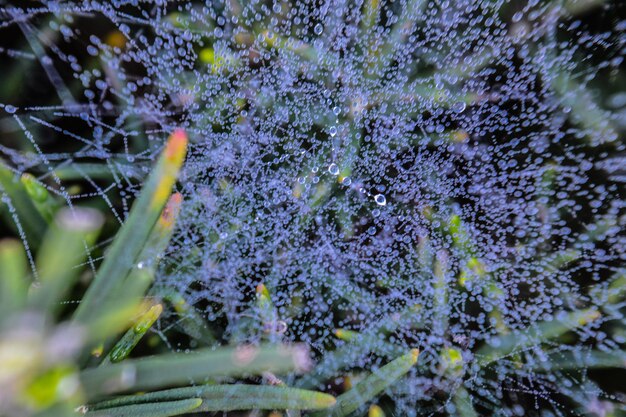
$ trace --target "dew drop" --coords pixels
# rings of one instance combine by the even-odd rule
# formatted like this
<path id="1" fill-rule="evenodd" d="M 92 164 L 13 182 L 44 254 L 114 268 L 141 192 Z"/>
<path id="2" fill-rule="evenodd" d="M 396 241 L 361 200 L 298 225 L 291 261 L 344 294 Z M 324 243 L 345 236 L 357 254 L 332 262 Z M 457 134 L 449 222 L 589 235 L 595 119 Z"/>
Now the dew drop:
<path id="1" fill-rule="evenodd" d="M 466 104 L 463 102 L 457 102 L 452 106 L 452 110 L 456 113 L 459 114 L 463 112 L 466 108 Z"/>
<path id="2" fill-rule="evenodd" d="M 385 206 L 386 204 L 386 197 L 382 194 L 378 194 L 374 196 L 374 198 L 375 202 L 380 206 Z"/>
<path id="3" fill-rule="evenodd" d="M 331 163 L 328 168 L 328 172 L 333 175 L 338 175 L 339 173 L 339 168 L 335 163 Z"/>

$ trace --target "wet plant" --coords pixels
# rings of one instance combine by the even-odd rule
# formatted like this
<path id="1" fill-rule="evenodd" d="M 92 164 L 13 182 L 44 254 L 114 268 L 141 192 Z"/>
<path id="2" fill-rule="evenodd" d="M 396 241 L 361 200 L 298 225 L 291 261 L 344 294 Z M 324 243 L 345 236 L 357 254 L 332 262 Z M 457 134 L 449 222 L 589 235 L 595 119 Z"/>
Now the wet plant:
<path id="1" fill-rule="evenodd" d="M 24 247 L 20 241 L 4 239 L 0 244 L 2 299 L 2 315 L 0 343 L 0 389 L 0 415 L 64 416 L 75 415 L 100 416 L 170 416 L 200 411 L 258 408 L 320 409 L 335 405 L 335 398 L 327 394 L 280 386 L 266 387 L 255 385 L 218 384 L 231 378 L 257 375 L 267 372 L 283 373 L 304 370 L 308 365 L 306 348 L 294 345 L 247 346 L 200 349 L 190 355 L 167 353 L 138 360 L 128 359 L 129 354 L 161 314 L 164 301 L 158 297 L 144 297 L 153 280 L 157 263 L 172 233 L 181 202 L 180 194 L 169 195 L 186 152 L 187 138 L 183 131 L 176 131 L 171 137 L 124 223 L 109 246 L 97 271 L 88 270 L 87 258 L 92 265 L 93 246 L 103 222 L 102 214 L 91 208 L 78 207 L 53 209 L 35 258 L 34 274 L 30 274 Z M 20 201 L 22 206 L 14 215 L 39 217 L 48 212 L 37 208 L 37 204 L 52 198 L 43 187 L 29 176 L 22 176 L 21 183 L 15 182 L 13 173 L 2 165 L 3 185 L 13 201 Z M 70 312 L 62 302 L 84 273 L 91 275 L 89 284 L 77 307 Z M 114 398 L 115 393 L 152 390 L 150 393 Z M 211 385 L 158 391 L 163 388 L 205 383 L 210 380 Z"/>
<path id="2" fill-rule="evenodd" d="M 7 223 L 23 243 L 34 275 L 46 228 L 60 205 L 89 204 L 107 215 L 109 230 L 121 227 L 102 260 L 86 258 L 95 277 L 74 313 L 78 322 L 96 319 L 125 282 L 140 286 L 148 302 L 138 314 L 140 334 L 129 331 L 116 343 L 103 341 L 104 363 L 83 383 L 87 393 L 104 388 L 103 378 L 122 378 L 126 368 L 109 364 L 162 349 L 182 357 L 189 351 L 245 346 L 306 345 L 316 365 L 303 374 L 286 369 L 217 383 L 210 367 L 182 361 L 167 370 L 177 385 L 192 382 L 191 387 L 104 399 L 91 412 L 136 414 L 152 403 L 163 413 L 235 411 L 239 407 L 298 415 L 300 395 L 319 395 L 326 408 L 309 415 L 504 415 L 617 415 L 624 412 L 624 352 L 625 218 L 624 203 L 625 21 L 622 4 L 606 1 L 338 1 L 226 1 L 210 2 L 116 2 L 8 4 L 2 9 L 2 31 L 16 38 L 2 50 L 12 61 L 1 69 L 7 79 L 19 79 L 27 71 L 38 74 L 49 94 L 18 101 L 16 91 L 33 92 L 28 83 L 8 84 L 0 95 L 7 135 L 0 153 L 6 166 L 2 187 Z M 151 225 L 139 190 L 152 187 L 148 175 L 165 136 L 178 125 L 190 135 L 189 151 L 175 187 L 181 203 L 175 229 L 152 241 Z M 138 364 L 135 391 L 154 390 L 159 361 Z M 191 376 L 194 369 L 210 378 L 202 385 Z M 46 302 L 57 307 L 60 295 Z M 21 183 L 11 180 L 26 171 Z"/>

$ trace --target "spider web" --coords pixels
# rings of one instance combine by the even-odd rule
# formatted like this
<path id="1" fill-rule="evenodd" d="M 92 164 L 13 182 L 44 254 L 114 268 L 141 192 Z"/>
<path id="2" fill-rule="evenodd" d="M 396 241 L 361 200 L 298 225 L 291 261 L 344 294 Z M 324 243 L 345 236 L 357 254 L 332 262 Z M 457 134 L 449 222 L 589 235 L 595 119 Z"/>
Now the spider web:
<path id="1" fill-rule="evenodd" d="M 209 324 L 220 343 L 257 343 L 265 340 L 306 342 L 326 369 L 318 379 L 289 376 L 289 383 L 336 391 L 348 375 L 357 381 L 362 371 L 378 367 L 413 346 L 422 349 L 419 366 L 387 391 L 386 400 L 398 415 L 459 415 L 470 401 L 479 412 L 503 415 L 599 415 L 624 406 L 623 387 L 612 387 L 595 374 L 592 354 L 621 354 L 625 340 L 621 302 L 612 283 L 624 274 L 624 143 L 626 96 L 623 67 L 626 20 L 618 2 L 368 1 L 324 2 L 229 1 L 225 2 L 33 2 L 27 6 L 4 4 L 1 11 L 3 88 L 1 157 L 17 172 L 32 172 L 67 203 L 78 201 L 100 206 L 121 222 L 169 131 L 181 125 L 193 141 L 179 186 L 185 201 L 174 240 L 163 261 L 157 287 L 178 290 Z M 261 283 L 270 291 L 271 309 L 260 307 L 256 290 Z M 599 313 L 583 323 L 568 321 L 568 314 L 585 310 Z M 354 344 L 337 339 L 336 328 L 360 333 Z M 551 338 L 545 324 L 565 323 L 566 335 Z M 167 342 L 168 330 L 185 316 L 162 321 L 160 333 Z M 503 353 L 496 361 L 484 359 L 493 351 Z M 332 356 L 345 351 L 349 362 Z"/>

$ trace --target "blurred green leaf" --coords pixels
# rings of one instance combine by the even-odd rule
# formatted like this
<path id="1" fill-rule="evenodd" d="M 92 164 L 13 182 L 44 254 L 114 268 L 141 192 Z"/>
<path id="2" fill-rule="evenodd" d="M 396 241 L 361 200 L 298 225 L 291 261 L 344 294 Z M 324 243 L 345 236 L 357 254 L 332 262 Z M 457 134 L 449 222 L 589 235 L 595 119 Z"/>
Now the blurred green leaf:
<path id="1" fill-rule="evenodd" d="M 174 353 L 136 360 L 127 360 L 123 362 L 85 370 L 80 376 L 88 398 L 93 399 L 100 395 L 131 390 L 141 390 L 188 384 L 192 382 L 200 383 L 208 378 L 217 377 L 254 375 L 266 372 L 284 373 L 302 369 L 308 365 L 305 348 L 298 346 L 277 346 L 258 347 L 246 346 L 235 348 L 200 349 L 188 354 Z"/>
<path id="2" fill-rule="evenodd" d="M 334 405 L 336 401 L 333 396 L 318 392 L 279 386 L 266 386 L 239 384 L 233 385 L 214 385 L 180 388 L 149 393 L 141 395 L 129 396 L 94 404 L 94 409 L 102 409 L 124 405 L 137 404 L 177 400 L 192 397 L 202 398 L 203 404 L 195 411 L 222 411 L 245 410 L 284 410 L 288 409 L 299 410 L 311 410 L 328 408 Z"/>
<path id="3" fill-rule="evenodd" d="M 415 305 L 406 308 L 398 314 L 393 314 L 381 320 L 378 324 L 363 332 L 348 331 L 339 328 L 336 332 L 343 333 L 341 339 L 345 336 L 350 341 L 339 346 L 334 350 L 327 352 L 312 370 L 304 375 L 296 384 L 301 388 L 311 388 L 320 385 L 323 381 L 337 375 L 338 371 L 350 366 L 359 359 L 362 355 L 366 355 L 373 350 L 384 350 L 385 355 L 401 355 L 406 350 L 387 341 L 386 333 L 392 333 L 401 326 L 418 327 L 422 325 L 420 316 L 421 306 Z"/>
<path id="4" fill-rule="evenodd" d="M 186 154 L 187 138 L 183 131 L 179 130 L 171 135 L 161 156 L 154 170 L 146 182 L 127 219 L 120 229 L 109 249 L 99 270 L 75 313 L 75 320 L 85 322 L 91 317 L 100 313 L 100 308 L 109 301 L 135 264 L 163 210 L 176 180 Z"/>
<path id="5" fill-rule="evenodd" d="M 217 340 L 215 336 L 208 327 L 206 322 L 196 310 L 194 307 L 189 305 L 181 294 L 170 288 L 160 288 L 154 290 L 154 294 L 159 297 L 170 303 L 180 318 L 177 320 L 176 325 L 181 331 L 191 337 L 195 340 L 209 346 L 216 344 Z"/>
<path id="6" fill-rule="evenodd" d="M 582 327 L 599 318 L 600 314 L 597 310 L 590 309 L 567 312 L 564 318 L 559 319 L 557 314 L 553 320 L 541 322 L 521 331 L 516 331 L 504 336 L 497 336 L 491 345 L 485 345 L 477 351 L 476 356 L 480 365 L 485 366 L 493 362 L 510 354 L 516 350 L 537 344 L 543 343 L 561 336 L 569 331 Z"/>
<path id="7" fill-rule="evenodd" d="M 154 280 L 158 264 L 170 241 L 181 206 L 182 202 L 182 196 L 178 193 L 174 193 L 169 199 L 147 239 L 136 260 L 136 264 L 131 269 L 127 277 L 120 283 L 118 288 L 116 288 L 114 300 L 118 301 L 123 300 L 131 300 L 136 297 L 142 297 L 146 292 Z"/>
<path id="8" fill-rule="evenodd" d="M 185 400 L 175 401 L 143 404 L 124 406 L 95 411 L 88 411 L 85 415 L 89 417 L 164 417 L 175 416 L 188 413 L 196 410 L 202 405 L 202 400 L 198 398 L 190 398 Z"/>
<path id="9" fill-rule="evenodd" d="M 35 283 L 30 293 L 28 302 L 33 308 L 48 312 L 53 312 L 59 308 L 59 303 L 67 292 L 74 284 L 81 270 L 80 266 L 86 257 L 89 247 L 93 244 L 104 221 L 103 216 L 96 210 L 84 208 L 61 209 L 46 235 L 37 256 L 37 261 L 36 265 L 39 279 Z"/>
<path id="10" fill-rule="evenodd" d="M 619 137 L 611 122 L 610 114 L 598 105 L 591 90 L 585 85 L 580 83 L 572 73 L 567 72 L 558 65 L 553 65 L 547 70 L 550 76 L 545 78 L 546 81 L 557 95 L 561 101 L 563 107 L 567 108 L 572 121 L 580 126 L 586 134 L 587 139 L 591 145 L 597 145 L 614 141 Z"/>
<path id="11" fill-rule="evenodd" d="M 134 179 L 140 179 L 145 177 L 138 167 L 132 165 L 116 163 L 101 164 L 93 163 L 77 163 L 75 162 L 68 165 L 57 167 L 54 171 L 54 175 L 61 180 L 65 181 L 72 180 L 81 180 L 87 178 L 95 180 L 109 180 L 113 179 L 117 176 Z"/>
<path id="12" fill-rule="evenodd" d="M 13 225 L 13 221 L 10 217 L 14 214 L 19 222 L 19 226 L 23 231 L 30 248 L 37 248 L 42 239 L 47 227 L 46 221 L 41 215 L 35 206 L 32 200 L 26 191 L 23 184 L 17 180 L 16 175 L 0 159 L 0 187 L 6 193 L 15 212 L 13 214 L 3 203 L 0 208 L 4 208 L 9 215 L 9 224 Z"/>
<path id="13" fill-rule="evenodd" d="M 332 409 L 327 412 L 318 412 L 311 415 L 315 417 L 325 417 L 331 415 L 334 417 L 343 417 L 347 416 L 358 409 L 387 388 L 397 380 L 406 374 L 417 361 L 419 353 L 418 349 L 413 349 L 412 351 L 396 359 L 372 373 L 363 380 L 359 382 L 351 389 L 337 398 L 337 403 Z"/>
<path id="14" fill-rule="evenodd" d="M 22 243 L 17 240 L 10 239 L 0 240 L 0 317 L 4 318 L 20 309 L 24 305 L 30 281 L 28 277 L 28 265 L 26 255 Z"/>
<path id="15" fill-rule="evenodd" d="M 524 365 L 526 369 L 538 372 L 569 371 L 594 369 L 605 368 L 626 368 L 626 352 L 620 351 L 602 352 L 604 351 L 589 350 L 591 351 L 561 352 L 551 353 L 544 361 L 533 363 L 528 363 Z"/>
<path id="16" fill-rule="evenodd" d="M 27 173 L 23 173 L 20 180 L 23 185 L 25 190 L 31 199 L 36 208 L 44 219 L 50 224 L 53 220 L 57 205 L 50 193 L 35 177 Z"/>
<path id="17" fill-rule="evenodd" d="M 21 401 L 25 402 L 31 407 L 35 409 L 44 409 L 50 407 L 56 403 L 67 401 L 76 402 L 79 397 L 79 385 L 75 366 L 61 365 L 63 366 L 57 366 L 45 372 L 28 385 L 24 390 Z"/>
<path id="18" fill-rule="evenodd" d="M 453 399 L 454 404 L 456 408 L 456 412 L 459 417 L 479 417 L 479 415 L 475 409 L 472 403 L 472 399 L 468 391 L 464 387 L 460 386 L 457 389 Z"/>

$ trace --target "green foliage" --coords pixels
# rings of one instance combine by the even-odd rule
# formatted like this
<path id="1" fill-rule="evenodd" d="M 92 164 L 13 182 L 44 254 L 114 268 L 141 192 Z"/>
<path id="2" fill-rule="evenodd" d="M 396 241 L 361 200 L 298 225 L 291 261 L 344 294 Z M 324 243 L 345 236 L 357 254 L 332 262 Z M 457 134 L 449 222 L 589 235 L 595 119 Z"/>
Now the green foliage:
<path id="1" fill-rule="evenodd" d="M 238 384 L 236 385 L 211 385 L 173 389 L 141 395 L 122 397 L 118 399 L 96 403 L 91 408 L 98 409 L 109 409 L 115 407 L 137 404 L 142 404 L 165 401 L 172 401 L 195 396 L 202 399 L 202 406 L 196 411 L 222 411 L 255 409 L 262 410 L 286 409 L 297 410 L 311 410 L 329 408 L 337 402 L 333 396 L 319 392 L 279 386 L 265 386 Z"/>
<path id="2" fill-rule="evenodd" d="M 111 399 L 112 394 L 208 382 L 209 380 L 259 375 L 265 372 L 285 373 L 305 370 L 308 366 L 308 354 L 302 346 L 294 345 L 240 346 L 198 350 L 191 354 L 179 353 L 162 354 L 143 359 L 128 359 L 162 313 L 164 304 L 158 301 L 159 293 L 153 290 L 147 299 L 144 295 L 152 283 L 158 262 L 171 237 L 182 200 L 180 194 L 169 196 L 186 153 L 187 139 L 184 132 L 178 130 L 170 138 L 161 157 L 128 216 L 105 253 L 102 263 L 91 279 L 94 246 L 103 224 L 103 217 L 95 208 L 62 208 L 41 183 L 26 174 L 17 183 L 8 167 L 0 166 L 0 178 L 17 216 L 28 228 L 27 239 L 38 238 L 32 271 L 27 261 L 27 252 L 19 240 L 0 240 L 0 310 L 0 415 L 49 416 L 84 414 L 91 416 L 174 416 L 196 411 L 208 411 L 258 409 L 321 409 L 334 405 L 336 399 L 331 395 L 281 386 L 223 385 L 203 385 Z M 72 313 L 64 302 L 73 291 L 80 291 L 79 280 L 91 280 L 79 307 Z M 182 298 L 173 291 L 162 296 L 176 309 L 189 309 Z M 105 397 L 110 399 L 96 404 L 84 404 Z M 206 336 L 206 342 L 216 342 L 212 336 Z M 195 324 L 200 337 L 202 325 Z"/>
<path id="3" fill-rule="evenodd" d="M 181 194 L 171 192 L 186 154 L 187 140 L 183 131 L 174 132 L 121 228 L 102 254 L 97 241 L 105 224 L 99 211 L 82 207 L 66 208 L 49 186 L 31 174 L 18 175 L 6 162 L 0 160 L 0 189 L 9 201 L 0 210 L 21 240 L 0 240 L 0 415 L 57 416 L 84 413 L 89 416 L 165 416 L 235 410 L 285 410 L 288 416 L 300 415 L 298 410 L 318 410 L 312 416 L 346 416 L 363 408 L 410 371 L 417 361 L 417 350 L 406 353 L 406 348 L 389 335 L 400 329 L 419 327 L 419 306 L 411 306 L 399 317 L 383 317 L 378 325 L 359 331 L 341 328 L 335 332 L 339 343 L 320 357 L 319 364 L 294 381 L 295 389 L 280 381 L 273 385 L 250 385 L 262 376 L 308 370 L 307 352 L 300 345 L 222 346 L 219 332 L 176 289 L 151 288 L 160 260 L 171 239 L 182 200 Z M 563 371 L 626 367 L 626 355 L 622 352 L 550 350 L 552 344 L 572 336 L 572 332 L 605 318 L 623 301 L 626 285 L 624 273 L 619 271 L 607 285 L 590 288 L 589 295 L 606 301 L 603 308 L 591 309 L 572 303 L 553 319 L 512 330 L 495 302 L 488 315 L 496 331 L 486 344 L 445 346 L 428 359 L 441 378 L 450 380 L 450 396 L 457 416 L 478 417 L 470 387 L 461 383 L 470 373 L 485 372 L 500 361 L 510 361 L 517 367 L 541 374 Z M 423 215 L 450 240 L 450 248 L 436 253 L 428 236 L 415 243 L 424 272 L 434 279 L 436 313 L 433 330 L 445 336 L 452 332 L 448 307 L 453 291 L 479 285 L 483 297 L 504 300 L 504 292 L 480 255 L 471 225 L 450 208 L 425 207 Z M 570 111 L 569 120 L 584 132 L 588 143 L 598 132 L 610 142 L 619 136 L 616 128 L 590 89 L 558 65 L 543 67 L 545 84 Z M 364 48 L 363 75 L 368 81 L 383 77 L 416 20 L 414 15 L 424 13 L 425 1 L 407 1 L 407 13 L 392 25 L 384 43 Z M 431 75 L 422 74 L 401 93 L 383 97 L 371 94 L 369 106 L 422 98 L 446 109 L 460 103 L 470 105 L 486 99 L 473 92 L 458 92 L 452 97 L 442 94 Z M 265 39 L 268 49 L 289 51 L 314 67 L 311 78 L 342 64 L 311 44 L 275 34 L 270 40 L 267 29 L 259 26 L 233 36 Z M 350 150 L 338 160 L 338 175 L 316 185 L 307 205 L 312 211 L 298 219 L 302 231 L 324 204 L 336 197 L 338 185 L 353 173 L 353 165 L 362 147 L 357 134 L 351 130 Z M 65 181 L 85 179 L 108 180 L 123 173 L 126 179 L 143 180 L 141 169 L 130 164 L 81 162 L 56 167 L 52 175 Z M 367 355 L 393 359 L 345 391 L 333 386 L 339 397 L 311 390 L 345 376 Z M 198 349 L 187 353 L 160 353 L 164 349 L 151 329 L 166 312 L 173 312 L 181 318 L 171 327 Z M 208 64 L 207 70 L 219 75 L 245 63 L 207 44 L 199 53 L 199 63 Z M 548 160 L 537 194 L 543 209 L 553 206 L 561 167 Z M 257 287 L 255 308 L 260 317 L 246 323 L 275 324 L 278 315 L 269 290 L 262 283 Z M 548 254 L 542 274 L 551 274 L 582 259 L 582 251 L 570 247 Z M 379 0 L 364 0 L 359 30 L 371 34 L 384 17 L 385 9 Z M 446 74 L 465 79 L 495 59 L 487 52 L 468 57 L 469 64 L 448 69 Z M 584 242 L 601 241 L 604 233 L 618 223 L 614 217 L 591 221 Z M 431 135 L 431 139 L 451 146 L 465 143 L 469 134 L 461 129 Z M 356 222 L 349 212 L 337 214 L 341 229 L 348 237 L 355 232 Z M 602 2 L 564 1 L 565 9 L 575 14 Z M 170 13 L 165 17 L 181 28 L 190 27 L 185 13 Z M 542 363 L 523 358 L 525 349 L 535 349 L 547 357 Z M 372 404 L 369 417 L 384 417 L 383 408 Z M 449 256 L 461 259 L 458 272 L 446 262 Z M 296 183 L 292 195 L 302 198 L 304 187 Z M 75 311 L 67 300 L 81 299 Z M 375 284 L 384 291 L 387 276 Z M 207 103 L 218 110 L 224 103 Z M 330 123 L 320 114 L 320 125 Z M 267 106 L 260 95 L 258 106 Z M 310 175 L 303 167 L 300 177 Z M 39 58 L 45 52 L 36 47 Z"/>
<path id="4" fill-rule="evenodd" d="M 86 390 L 88 398 L 95 398 L 103 394 L 108 394 L 135 389 L 142 390 L 187 384 L 191 382 L 202 383 L 212 377 L 232 377 L 262 374 L 264 372 L 286 373 L 307 367 L 301 347 L 272 346 L 261 348 L 249 346 L 241 348 L 201 349 L 188 354 L 180 353 L 163 354 L 156 357 L 133 360 L 127 360 L 123 362 L 86 370 L 81 375 L 81 381 Z"/>
<path id="5" fill-rule="evenodd" d="M 173 401 L 167 401 L 134 405 L 130 405 L 110 408 L 105 410 L 95 411 L 89 411 L 84 415 L 94 417 L 166 417 L 179 415 L 188 413 L 192 411 L 199 411 L 198 409 L 203 403 L 202 399 L 198 398 L 190 398 L 185 400 Z"/>
<path id="6" fill-rule="evenodd" d="M 338 397 L 336 405 L 330 410 L 317 412 L 312 416 L 319 417 L 331 416 L 334 417 L 344 417 L 349 415 L 361 407 L 380 393 L 389 387 L 398 379 L 405 375 L 417 361 L 419 352 L 416 348 L 410 352 L 398 358 L 374 372 L 361 381 L 357 383 L 354 387 Z"/>
<path id="7" fill-rule="evenodd" d="M 37 209 L 33 200 L 29 195 L 24 184 L 18 181 L 14 173 L 0 159 L 0 185 L 10 200 L 10 205 L 2 205 L 1 213 L 6 217 L 12 217 L 16 220 L 7 224 L 15 224 L 18 229 L 18 233 L 25 238 L 29 246 L 36 249 L 43 237 L 47 226 L 45 220 Z"/>
<path id="8" fill-rule="evenodd" d="M 77 310 L 74 316 L 76 321 L 86 323 L 92 318 L 100 314 L 104 304 L 113 301 L 122 294 L 123 282 L 135 266 L 141 269 L 137 259 L 149 240 L 150 235 L 166 204 L 182 163 L 185 157 L 187 144 L 187 136 L 181 131 L 177 131 L 172 135 L 151 176 L 147 179 L 142 192 L 138 198 L 128 218 L 119 231 L 116 238 L 109 248 L 108 255 L 103 262 Z"/>

